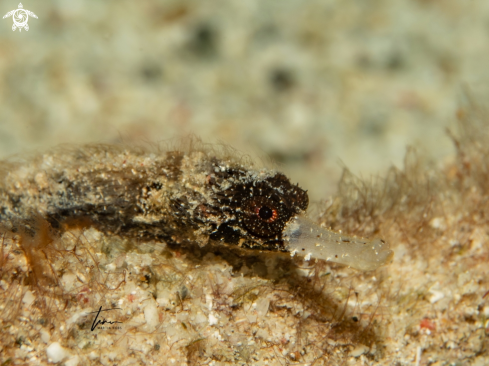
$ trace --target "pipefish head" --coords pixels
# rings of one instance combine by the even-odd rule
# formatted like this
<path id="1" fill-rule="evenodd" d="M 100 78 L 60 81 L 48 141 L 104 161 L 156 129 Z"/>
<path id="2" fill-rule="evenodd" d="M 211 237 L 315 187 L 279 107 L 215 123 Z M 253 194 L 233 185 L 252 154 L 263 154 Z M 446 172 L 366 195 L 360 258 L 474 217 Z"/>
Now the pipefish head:
<path id="1" fill-rule="evenodd" d="M 305 217 L 309 199 L 306 191 L 294 184 L 283 174 L 269 171 L 252 171 L 240 168 L 226 168 L 216 165 L 209 181 L 214 196 L 213 203 L 207 212 L 215 212 L 218 219 L 213 221 L 210 239 L 251 249 L 289 252 L 293 255 L 298 254 L 308 258 L 312 257 L 343 264 L 362 270 L 372 270 L 390 261 L 394 255 L 388 244 L 380 239 L 371 240 L 343 235 L 321 227 Z"/>
<path id="2" fill-rule="evenodd" d="M 393 253 L 385 242 L 379 239 L 371 240 L 343 235 L 321 227 L 305 217 L 309 199 L 306 191 L 291 182 L 284 174 L 273 171 L 248 169 L 242 166 L 225 164 L 221 161 L 214 160 L 207 181 L 207 199 L 202 209 L 193 212 L 198 214 L 193 218 L 206 226 L 211 240 L 250 249 L 278 251 L 302 255 L 307 259 L 311 257 L 344 264 L 362 270 L 373 270 L 391 260 Z"/>
<path id="3" fill-rule="evenodd" d="M 217 240 L 247 248 L 281 251 L 286 251 L 283 240 L 283 232 L 289 220 L 295 215 L 303 213 L 308 207 L 309 199 L 306 191 L 295 185 L 291 184 L 288 178 L 280 173 L 265 172 L 259 173 L 242 169 L 227 169 L 215 172 L 210 182 L 215 192 L 214 205 L 214 210 L 220 212 L 220 223 L 215 225 L 211 236 L 211 240 Z"/>

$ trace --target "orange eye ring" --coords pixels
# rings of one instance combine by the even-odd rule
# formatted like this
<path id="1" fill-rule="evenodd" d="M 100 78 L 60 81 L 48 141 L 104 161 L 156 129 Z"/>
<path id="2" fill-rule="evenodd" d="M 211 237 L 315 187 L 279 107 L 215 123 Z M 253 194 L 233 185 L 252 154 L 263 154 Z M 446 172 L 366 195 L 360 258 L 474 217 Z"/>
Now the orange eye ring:
<path id="1" fill-rule="evenodd" d="M 274 208 L 269 207 L 264 205 L 257 205 L 253 208 L 255 213 L 259 218 L 265 222 L 270 223 L 274 222 L 278 217 L 278 211 Z"/>
<path id="2" fill-rule="evenodd" d="M 253 196 L 243 201 L 243 209 L 241 218 L 247 230 L 255 235 L 267 238 L 279 235 L 283 229 L 285 224 L 290 217 L 290 215 L 284 202 L 269 196 Z"/>

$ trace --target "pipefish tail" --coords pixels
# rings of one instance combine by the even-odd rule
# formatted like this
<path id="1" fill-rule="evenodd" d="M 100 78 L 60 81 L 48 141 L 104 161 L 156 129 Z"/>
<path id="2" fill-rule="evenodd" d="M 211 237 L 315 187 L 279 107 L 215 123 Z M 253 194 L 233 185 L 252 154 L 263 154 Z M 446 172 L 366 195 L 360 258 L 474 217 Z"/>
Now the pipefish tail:
<path id="1" fill-rule="evenodd" d="M 245 157 L 217 149 L 195 140 L 180 149 L 155 150 L 121 145 L 87 145 L 76 147 L 60 147 L 22 161 L 7 160 L 1 163 L 0 182 L 0 219 L 3 224 L 14 228 L 18 225 L 27 225 L 36 214 L 46 219 L 54 229 L 63 230 L 65 222 L 83 220 L 103 232 L 123 236 L 161 240 L 174 245 L 190 244 L 204 246 L 211 241 L 224 245 L 238 246 L 252 250 L 261 250 L 287 252 L 344 264 L 363 270 L 372 270 L 388 262 L 393 254 L 388 245 L 380 240 L 370 240 L 345 236 L 320 227 L 304 217 L 309 202 L 307 192 L 290 182 L 286 176 L 273 170 L 258 168 Z"/>

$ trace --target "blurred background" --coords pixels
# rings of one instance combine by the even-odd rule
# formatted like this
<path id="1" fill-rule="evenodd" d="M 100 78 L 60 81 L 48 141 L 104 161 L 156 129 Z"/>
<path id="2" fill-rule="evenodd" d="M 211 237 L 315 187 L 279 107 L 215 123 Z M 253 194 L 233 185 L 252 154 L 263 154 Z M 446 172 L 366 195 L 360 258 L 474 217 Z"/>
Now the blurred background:
<path id="1" fill-rule="evenodd" d="M 11 16 L 0 22 L 0 158 L 30 150 L 38 150 L 61 143 L 158 141 L 193 133 L 210 142 L 223 142 L 270 156 L 293 179 L 309 190 L 313 201 L 333 193 L 344 162 L 356 175 L 380 174 L 392 164 L 401 166 L 407 144 L 419 145 L 430 157 L 441 159 L 453 151 L 444 129 L 454 125 L 458 106 L 465 90 L 472 85 L 485 83 L 489 76 L 489 1 L 431 0 L 285 0 L 269 1 L 247 0 L 110 1 L 80 0 L 39 1 L 25 0 L 23 6 L 37 15 L 39 19 L 29 18 L 29 31 L 13 32 Z M 5 0 L 0 3 L 0 14 L 18 8 L 17 0 Z"/>

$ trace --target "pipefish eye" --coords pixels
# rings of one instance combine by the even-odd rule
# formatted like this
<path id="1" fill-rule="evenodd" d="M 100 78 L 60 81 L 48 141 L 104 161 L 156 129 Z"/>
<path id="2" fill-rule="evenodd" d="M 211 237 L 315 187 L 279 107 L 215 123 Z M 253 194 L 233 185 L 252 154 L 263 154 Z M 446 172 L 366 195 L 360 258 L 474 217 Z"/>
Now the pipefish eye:
<path id="1" fill-rule="evenodd" d="M 243 203 L 243 223 L 248 231 L 258 236 L 267 238 L 272 237 L 280 233 L 283 229 L 290 216 L 289 210 L 284 201 L 278 198 L 263 196 L 254 196 L 247 199 Z"/>
<path id="2" fill-rule="evenodd" d="M 266 222 L 270 223 L 274 221 L 275 221 L 278 216 L 277 210 L 275 208 L 271 208 L 265 205 L 261 206 L 257 206 L 255 207 L 255 211 L 260 218 Z"/>

